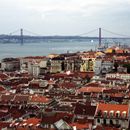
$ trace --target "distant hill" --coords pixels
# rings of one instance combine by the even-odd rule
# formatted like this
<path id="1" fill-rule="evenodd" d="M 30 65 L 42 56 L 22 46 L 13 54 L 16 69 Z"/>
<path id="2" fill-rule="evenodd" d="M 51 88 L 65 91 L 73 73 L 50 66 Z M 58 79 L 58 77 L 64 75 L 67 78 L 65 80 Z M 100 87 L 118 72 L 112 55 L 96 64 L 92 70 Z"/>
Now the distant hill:
<path id="1" fill-rule="evenodd" d="M 69 41 L 76 41 L 74 40 L 79 41 L 83 41 L 89 39 L 87 40 L 94 39 L 98 39 L 98 37 L 94 37 L 80 36 L 57 36 L 59 35 L 55 36 L 32 36 L 27 35 L 23 36 L 23 39 L 24 43 L 28 42 L 28 43 L 32 42 L 30 43 L 35 42 L 61 42 L 59 41 L 63 42 L 66 41 L 64 42 Z M 20 43 L 21 39 L 22 38 L 18 35 L 0 35 L 0 43 Z M 105 38 L 102 39 L 118 39 L 120 38 L 116 38 L 107 37 Z"/>

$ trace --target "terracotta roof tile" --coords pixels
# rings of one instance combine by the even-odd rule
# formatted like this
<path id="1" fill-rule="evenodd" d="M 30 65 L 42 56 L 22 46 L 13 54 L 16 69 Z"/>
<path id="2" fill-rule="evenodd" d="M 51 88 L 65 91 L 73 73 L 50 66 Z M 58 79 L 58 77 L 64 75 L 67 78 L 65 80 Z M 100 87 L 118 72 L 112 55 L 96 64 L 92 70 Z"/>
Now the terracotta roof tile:
<path id="1" fill-rule="evenodd" d="M 25 121 L 24 121 L 21 123 L 20 124 L 28 123 L 27 124 L 27 125 L 31 124 L 36 125 L 40 123 L 41 123 L 41 119 L 37 118 L 33 117 L 35 118 L 30 118 Z"/>
<path id="2" fill-rule="evenodd" d="M 91 124 L 90 123 L 86 123 L 82 124 L 77 122 L 70 124 L 69 125 L 73 127 L 74 127 L 75 125 L 78 130 L 81 129 L 88 129 Z"/>
<path id="3" fill-rule="evenodd" d="M 0 97 L 0 101 L 5 102 L 9 102 L 13 100 L 14 99 L 14 95 L 10 94 L 9 95 L 5 94 L 2 94 L 1 99 Z"/>
<path id="4" fill-rule="evenodd" d="M 2 128 L 4 128 L 8 127 L 10 123 L 8 122 L 0 122 L 0 130 L 2 130 Z"/>
<path id="5" fill-rule="evenodd" d="M 100 83 L 96 82 L 91 82 L 85 85 L 87 87 L 100 87 L 102 85 Z"/>
<path id="6" fill-rule="evenodd" d="M 50 100 L 44 96 L 37 95 L 33 95 L 32 97 L 31 95 L 30 102 L 35 103 L 33 102 L 42 103 L 46 103 L 50 102 Z"/>
<path id="7" fill-rule="evenodd" d="M 29 57 L 24 57 L 24 59 L 43 59 L 47 57 L 45 56 L 27 56 Z"/>
<path id="8" fill-rule="evenodd" d="M 103 90 L 103 93 L 106 93 L 111 94 L 118 93 L 119 90 L 117 88 L 113 89 L 115 88 L 111 88 Z"/>
<path id="9" fill-rule="evenodd" d="M 76 88 L 76 84 L 73 82 L 62 82 L 64 83 L 60 83 L 59 86 L 63 88 L 68 88 L 68 89 L 72 88 Z"/>
<path id="10" fill-rule="evenodd" d="M 0 86 L 0 92 L 6 90 L 3 86 Z"/>
<path id="11" fill-rule="evenodd" d="M 23 102 L 28 102 L 29 98 L 29 96 L 27 95 L 18 95 L 20 94 L 16 95 L 13 101 L 18 103 Z"/>
<path id="12" fill-rule="evenodd" d="M 83 78 L 83 79 L 87 77 L 92 78 L 94 76 L 94 72 L 78 72 L 77 75 L 82 78 Z"/>
<path id="13" fill-rule="evenodd" d="M 77 103 L 75 108 L 74 113 L 78 115 L 83 115 L 90 116 L 94 116 L 96 110 L 96 106 L 91 106 L 91 104 L 89 104 Z"/>
<path id="14" fill-rule="evenodd" d="M 113 94 L 113 93 L 109 96 L 112 97 L 122 97 L 122 98 L 126 95 L 122 93 L 117 93 Z"/>
<path id="15" fill-rule="evenodd" d="M 104 92 L 102 91 L 106 89 L 107 88 L 97 87 L 83 87 L 79 89 L 78 92 L 80 92 L 93 93 L 94 92 L 95 93 L 99 93 Z"/>
<path id="16" fill-rule="evenodd" d="M 71 123 L 72 119 L 74 115 L 72 114 L 60 112 L 56 113 L 44 113 L 43 115 L 42 122 L 44 122 L 46 124 L 52 124 L 61 119 L 62 119 L 68 123 Z"/>
<path id="17" fill-rule="evenodd" d="M 5 80 L 9 78 L 9 76 L 5 73 L 0 73 L 0 78 L 1 80 Z"/>
<path id="18" fill-rule="evenodd" d="M 102 114 L 104 114 L 102 112 L 107 111 L 109 114 L 111 110 L 112 111 L 114 112 L 114 116 L 117 111 L 119 111 L 122 115 L 122 111 L 123 113 L 125 110 L 127 116 L 128 114 L 128 105 L 116 104 L 111 104 L 99 103 L 97 107 L 97 112 L 96 110 L 97 114 L 96 112 L 97 115 L 100 110 Z"/>

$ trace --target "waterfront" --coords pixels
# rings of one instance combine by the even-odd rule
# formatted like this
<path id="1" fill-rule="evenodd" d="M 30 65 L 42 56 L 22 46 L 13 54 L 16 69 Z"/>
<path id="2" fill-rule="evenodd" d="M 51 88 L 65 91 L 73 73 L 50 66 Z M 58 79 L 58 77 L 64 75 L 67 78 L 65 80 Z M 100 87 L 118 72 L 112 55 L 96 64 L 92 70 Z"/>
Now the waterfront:
<path id="1" fill-rule="evenodd" d="M 72 52 L 82 51 L 95 50 L 97 48 L 98 44 L 98 39 L 89 39 L 87 40 L 81 40 L 83 41 L 77 40 L 73 40 L 67 41 L 69 40 L 59 41 L 53 41 L 34 43 L 25 43 L 22 45 L 18 43 L 12 44 L 14 43 L 6 43 L 0 44 L 0 59 L 7 57 L 16 57 L 29 56 L 33 56 L 37 55 L 41 56 L 50 54 L 51 53 L 58 53 L 58 54 L 62 53 L 66 53 L 67 51 Z M 125 44 L 129 45 L 130 41 L 130 39 L 106 39 L 101 41 L 103 42 L 101 43 L 109 43 L 110 46 L 110 43 L 114 45 L 116 43 L 121 43 L 122 45 Z"/>

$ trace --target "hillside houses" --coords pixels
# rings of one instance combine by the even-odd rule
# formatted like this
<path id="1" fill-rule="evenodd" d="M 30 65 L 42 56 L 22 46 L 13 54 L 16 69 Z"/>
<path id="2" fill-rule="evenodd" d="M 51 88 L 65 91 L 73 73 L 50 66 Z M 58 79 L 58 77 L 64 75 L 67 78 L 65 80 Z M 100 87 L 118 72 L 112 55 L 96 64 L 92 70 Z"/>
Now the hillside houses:
<path id="1" fill-rule="evenodd" d="M 30 129 L 37 130 L 130 130 L 130 101 L 130 92 L 129 55 L 130 55 L 129 51 L 123 48 L 118 48 L 114 47 L 110 48 L 103 52 L 95 51 L 79 52 L 75 53 L 55 54 L 51 54 L 47 56 L 32 56 L 13 59 L 11 60 L 7 58 L 3 60 L 0 73 L 0 129 L 19 130 L 26 130 Z M 13 61 L 16 60 L 19 66 L 16 67 L 16 62 Z"/>

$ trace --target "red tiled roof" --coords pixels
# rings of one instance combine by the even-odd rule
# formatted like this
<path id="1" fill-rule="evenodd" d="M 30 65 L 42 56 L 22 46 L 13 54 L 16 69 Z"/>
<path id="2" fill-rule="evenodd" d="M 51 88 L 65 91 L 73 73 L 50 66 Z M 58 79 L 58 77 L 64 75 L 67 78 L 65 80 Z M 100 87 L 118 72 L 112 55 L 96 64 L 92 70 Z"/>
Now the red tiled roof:
<path id="1" fill-rule="evenodd" d="M 75 123 L 69 124 L 69 125 L 73 127 L 76 126 L 77 129 L 88 129 L 90 127 L 88 126 L 92 124 L 88 123 L 85 123 L 83 124 L 76 122 Z"/>
<path id="2" fill-rule="evenodd" d="M 55 84 L 55 81 L 53 80 L 49 80 L 47 81 L 49 85 Z"/>
<path id="3" fill-rule="evenodd" d="M 75 114 L 80 115 L 93 116 L 94 116 L 96 110 L 96 106 L 90 106 L 92 105 L 87 103 L 85 104 L 81 103 L 77 103 L 74 111 Z"/>
<path id="4" fill-rule="evenodd" d="M 94 55 L 83 55 L 82 58 L 96 58 L 96 56 Z"/>
<path id="5" fill-rule="evenodd" d="M 115 111 L 119 110 L 120 111 L 124 111 L 128 112 L 128 105 L 116 104 L 105 104 L 99 103 L 98 108 L 99 109 L 104 111 L 105 110 L 111 111 L 111 110 Z"/>
<path id="6" fill-rule="evenodd" d="M 68 88 L 68 89 L 72 88 L 76 88 L 76 84 L 73 82 L 64 82 L 58 85 L 63 88 Z"/>
<path id="7" fill-rule="evenodd" d="M 32 128 L 34 130 L 57 130 L 54 128 L 34 128 L 36 127 Z M 29 130 L 28 126 L 26 127 L 17 127 L 17 130 Z"/>
<path id="8" fill-rule="evenodd" d="M 68 76 L 66 73 L 56 73 L 58 74 L 53 74 L 52 73 L 51 78 L 57 78 L 55 79 L 60 78 L 71 77 L 72 76 L 73 78 L 74 74 L 72 73 L 71 72 Z"/>
<path id="9" fill-rule="evenodd" d="M 124 53 L 124 50 L 122 49 L 118 49 L 117 48 L 116 53 Z"/>
<path id="10" fill-rule="evenodd" d="M 20 103 L 21 102 L 27 102 L 29 100 L 29 96 L 27 95 L 16 95 L 13 101 L 16 102 Z"/>
<path id="11" fill-rule="evenodd" d="M 9 111 L 9 112 L 14 119 L 17 118 L 21 117 L 22 116 L 26 113 L 26 110 L 24 109 L 20 109 L 17 107 L 13 107 L 7 110 Z"/>
<path id="12" fill-rule="evenodd" d="M 121 113 L 125 111 L 127 116 L 128 114 L 128 105 L 116 104 L 111 104 L 99 103 L 97 107 L 97 113 L 99 111 L 104 112 L 102 111 L 107 111 L 109 113 L 111 111 L 115 112 L 114 113 L 114 114 L 118 111 Z"/>
<path id="13" fill-rule="evenodd" d="M 40 87 L 39 82 L 31 82 L 29 85 L 30 88 L 37 89 Z"/>
<path id="14" fill-rule="evenodd" d="M 0 86 L 0 92 L 6 90 L 3 86 Z"/>
<path id="15" fill-rule="evenodd" d="M 27 126 L 31 126 L 33 129 L 33 126 L 36 130 L 36 126 L 41 124 L 41 119 L 37 118 L 28 118 L 30 119 L 26 119 L 21 122 L 14 122 L 10 124 L 10 128 L 11 127 L 17 126 L 17 129 L 21 129 L 22 127 L 23 125 L 25 129 L 29 127 Z"/>
<path id="16" fill-rule="evenodd" d="M 118 61 L 126 60 L 126 56 L 116 56 L 115 60 L 120 60 Z"/>
<path id="17" fill-rule="evenodd" d="M 35 102 L 40 103 L 48 103 L 50 100 L 44 96 L 37 95 L 33 95 L 32 97 L 31 95 L 30 102 L 34 102 L 33 103 Z"/>
<path id="18" fill-rule="evenodd" d="M 9 93 L 9 95 L 3 94 L 2 95 L 0 99 L 0 101 L 5 102 L 9 102 L 13 100 L 14 99 L 14 95 L 10 95 Z"/>
<path id="19" fill-rule="evenodd" d="M 45 56 L 27 56 L 29 57 L 24 57 L 24 59 L 43 59 L 47 57 Z"/>
<path id="20" fill-rule="evenodd" d="M 65 73 L 61 73 L 53 74 L 49 77 L 52 78 L 62 78 L 75 77 L 86 78 L 87 77 L 92 78 L 94 76 L 94 72 L 75 72 L 71 73 L 70 71 L 70 74 Z"/>
<path id="21" fill-rule="evenodd" d="M 8 79 L 8 75 L 4 74 L 5 73 L 0 73 L 0 78 L 1 80 L 5 80 Z"/>
<path id="22" fill-rule="evenodd" d="M 77 75 L 82 78 L 86 78 L 87 77 L 92 78 L 94 76 L 94 72 L 78 72 Z"/>
<path id="23" fill-rule="evenodd" d="M 80 92 L 93 93 L 91 92 L 99 93 L 104 92 L 102 91 L 106 89 L 107 88 L 97 87 L 83 87 L 78 90 Z"/>
<path id="24" fill-rule="evenodd" d="M 106 80 L 111 81 L 116 81 L 114 80 L 118 81 L 122 81 L 124 80 L 116 77 L 112 78 L 114 77 L 109 77 L 107 78 L 106 79 Z"/>
<path id="25" fill-rule="evenodd" d="M 0 130 L 2 130 L 2 128 L 4 128 L 8 127 L 10 123 L 8 122 L 0 122 Z"/>
<path id="26" fill-rule="evenodd" d="M 87 87 L 100 87 L 102 85 L 100 83 L 96 82 L 91 82 L 85 85 Z"/>
<path id="27" fill-rule="evenodd" d="M 112 94 L 117 93 L 119 90 L 118 89 L 110 88 L 105 90 L 104 89 L 103 93 L 107 93 Z"/>
<path id="28" fill-rule="evenodd" d="M 1 110 L 0 110 L 0 118 L 5 117 L 10 114 L 8 111 L 7 112 L 3 112 L 7 110 Z"/>
<path id="29" fill-rule="evenodd" d="M 60 112 L 56 113 L 48 113 L 50 114 L 47 113 L 43 114 L 42 122 L 46 124 L 51 124 L 55 123 L 55 122 L 60 120 L 61 119 L 62 119 L 68 123 L 72 123 L 71 122 L 74 115 L 72 114 Z"/>
<path id="30" fill-rule="evenodd" d="M 109 96 L 112 97 L 124 97 L 126 95 L 122 93 L 117 93 L 113 94 L 113 93 Z"/>
<path id="31" fill-rule="evenodd" d="M 41 119 L 37 118 L 31 118 L 27 119 L 27 120 L 22 122 L 21 124 L 27 123 L 27 125 L 31 124 L 36 125 L 40 123 L 41 123 Z"/>

